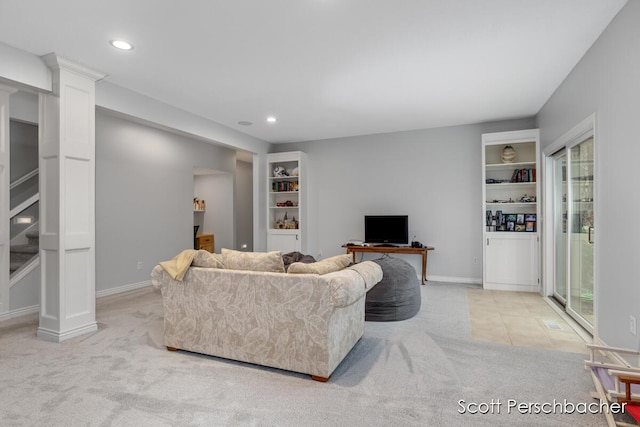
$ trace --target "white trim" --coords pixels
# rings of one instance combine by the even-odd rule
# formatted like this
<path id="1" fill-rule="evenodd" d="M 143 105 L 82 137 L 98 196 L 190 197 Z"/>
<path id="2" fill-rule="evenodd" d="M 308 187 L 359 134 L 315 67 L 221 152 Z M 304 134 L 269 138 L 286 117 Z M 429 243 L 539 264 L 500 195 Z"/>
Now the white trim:
<path id="1" fill-rule="evenodd" d="M 98 329 L 97 322 L 90 322 L 92 323 L 75 328 L 69 330 L 64 332 L 61 332 L 41 327 L 38 327 L 37 332 L 37 337 L 42 339 L 46 341 L 55 342 L 61 342 L 87 333 L 96 331 Z"/>
<path id="2" fill-rule="evenodd" d="M 96 292 L 96 298 L 99 298 L 112 295 L 126 292 L 139 289 L 146 287 L 151 286 L 151 280 L 135 283 L 107 289 Z"/>
<path id="3" fill-rule="evenodd" d="M 151 285 L 151 280 L 135 283 L 105 290 L 96 292 L 96 298 L 100 298 L 144 288 Z M 39 313 L 40 309 L 40 304 L 32 306 L 9 311 L 9 312 L 0 314 L 0 322 L 14 318 L 26 315 Z M 42 333 L 48 336 L 50 335 L 46 330 Z M 67 337 L 63 338 L 67 340 Z"/>
<path id="4" fill-rule="evenodd" d="M 9 311 L 10 312 L 0 314 L 0 322 L 8 320 L 14 318 L 27 315 L 39 313 L 40 304 L 32 306 Z"/>

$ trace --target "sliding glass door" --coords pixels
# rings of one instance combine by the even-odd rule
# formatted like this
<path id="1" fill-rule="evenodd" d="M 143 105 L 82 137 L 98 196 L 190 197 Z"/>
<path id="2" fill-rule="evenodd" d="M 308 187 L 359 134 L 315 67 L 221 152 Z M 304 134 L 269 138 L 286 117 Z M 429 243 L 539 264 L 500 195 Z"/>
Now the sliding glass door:
<path id="1" fill-rule="evenodd" d="M 552 176 L 553 184 L 553 222 L 555 240 L 554 253 L 555 268 L 554 275 L 554 285 L 553 294 L 556 299 L 566 306 L 567 298 L 567 256 L 568 250 L 567 227 L 567 158 L 566 149 L 563 148 L 552 156 L 553 164 Z"/>
<path id="2" fill-rule="evenodd" d="M 594 277 L 594 238 L 595 234 L 594 221 L 594 158 L 593 154 L 594 141 L 591 135 L 569 148 L 569 218 L 569 302 L 567 310 L 575 319 L 589 330 L 593 329 Z"/>
<path id="3" fill-rule="evenodd" d="M 554 250 L 553 259 L 553 295 L 566 309 L 567 313 L 586 329 L 593 334 L 594 314 L 594 259 L 595 217 L 594 204 L 595 200 L 594 187 L 594 139 L 592 130 L 568 141 L 565 146 L 551 155 L 552 218 L 551 225 L 553 229 Z"/>

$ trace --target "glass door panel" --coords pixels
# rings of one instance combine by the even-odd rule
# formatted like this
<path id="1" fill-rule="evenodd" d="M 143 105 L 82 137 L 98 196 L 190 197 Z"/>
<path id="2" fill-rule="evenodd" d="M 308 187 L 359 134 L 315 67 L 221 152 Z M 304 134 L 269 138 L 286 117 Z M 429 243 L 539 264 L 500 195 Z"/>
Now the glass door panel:
<path id="1" fill-rule="evenodd" d="M 567 156 L 566 149 L 563 149 L 552 156 L 553 162 L 553 215 L 552 224 L 554 230 L 556 245 L 555 244 L 554 261 L 555 264 L 553 293 L 555 298 L 565 305 L 567 300 L 567 249 L 568 245 L 567 234 L 567 211 L 568 207 L 567 202 Z"/>
<path id="2" fill-rule="evenodd" d="M 569 279 L 568 312 L 580 323 L 589 330 L 593 330 L 594 268 L 594 167 L 594 144 L 593 137 L 591 136 L 569 148 L 568 200 L 569 208 L 568 216 L 569 228 Z"/>

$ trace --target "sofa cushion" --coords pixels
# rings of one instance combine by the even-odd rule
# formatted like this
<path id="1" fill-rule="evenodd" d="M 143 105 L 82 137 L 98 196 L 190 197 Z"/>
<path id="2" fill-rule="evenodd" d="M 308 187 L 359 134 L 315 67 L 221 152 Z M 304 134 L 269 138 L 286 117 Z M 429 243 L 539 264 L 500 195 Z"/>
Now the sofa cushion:
<path id="1" fill-rule="evenodd" d="M 209 252 L 202 249 L 198 250 L 193 260 L 192 265 L 196 267 L 211 268 L 224 268 L 224 266 L 221 255 Z"/>
<path id="2" fill-rule="evenodd" d="M 353 256 L 347 254 L 343 254 L 327 258 L 314 263 L 310 263 L 296 262 L 291 264 L 288 269 L 288 273 L 297 274 L 319 274 L 321 275 L 341 270 L 350 265 Z"/>
<path id="3" fill-rule="evenodd" d="M 222 260 L 225 269 L 265 272 L 284 272 L 284 266 L 281 251 L 263 252 L 244 252 L 223 248 L 222 251 Z"/>

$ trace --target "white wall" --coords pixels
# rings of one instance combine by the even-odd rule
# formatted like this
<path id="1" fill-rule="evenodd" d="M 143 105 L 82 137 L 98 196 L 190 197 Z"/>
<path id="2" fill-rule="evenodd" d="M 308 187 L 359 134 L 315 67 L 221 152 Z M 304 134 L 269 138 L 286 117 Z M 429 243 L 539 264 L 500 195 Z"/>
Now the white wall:
<path id="1" fill-rule="evenodd" d="M 345 252 L 341 245 L 350 239 L 364 239 L 364 214 L 409 214 L 409 236 L 436 248 L 428 256 L 428 277 L 432 280 L 445 280 L 480 283 L 482 275 L 482 225 L 484 216 L 481 200 L 481 133 L 534 128 L 533 118 L 503 122 L 431 129 L 281 145 L 274 147 L 279 151 L 301 150 L 308 154 L 309 224 L 309 253 L 317 257 L 321 251 L 324 257 Z M 416 256 L 403 256 L 420 272 L 420 259 Z"/>
<path id="2" fill-rule="evenodd" d="M 599 336 L 606 344 L 639 349 L 640 345 L 639 337 L 629 333 L 629 316 L 633 315 L 640 320 L 640 288 L 637 264 L 640 258 L 639 231 L 631 219 L 640 209 L 637 181 L 632 175 L 637 169 L 640 150 L 638 121 L 640 117 L 640 18 L 640 1 L 630 1 L 626 5 L 540 111 L 537 119 L 544 148 L 592 113 L 596 113 L 596 131 L 597 203 L 599 207 L 596 213 L 597 229 L 596 254 L 596 319 Z"/>

